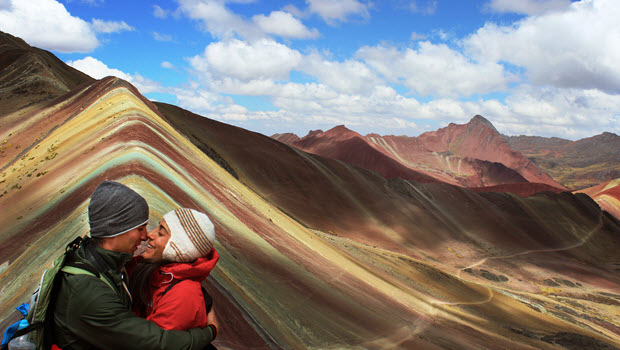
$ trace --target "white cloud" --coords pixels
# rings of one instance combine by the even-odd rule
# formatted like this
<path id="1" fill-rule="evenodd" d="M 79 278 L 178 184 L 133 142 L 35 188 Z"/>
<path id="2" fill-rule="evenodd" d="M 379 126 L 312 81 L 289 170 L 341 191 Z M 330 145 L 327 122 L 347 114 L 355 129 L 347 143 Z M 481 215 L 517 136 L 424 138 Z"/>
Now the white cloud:
<path id="1" fill-rule="evenodd" d="M 192 82 L 188 88 L 177 88 L 173 90 L 176 95 L 180 107 L 185 108 L 196 113 L 218 120 L 247 120 L 252 118 L 248 116 L 249 112 L 246 108 L 235 104 L 232 98 L 211 91 L 203 88 L 198 83 Z"/>
<path id="2" fill-rule="evenodd" d="M 620 22 L 615 14 L 620 13 L 620 2 L 616 0 L 584 0 L 572 4 L 569 10 L 533 17 L 528 17 L 510 26 L 499 26 L 489 23 L 464 40 L 463 44 L 467 52 L 478 59 L 493 62 L 505 61 L 524 68 L 529 79 L 533 84 L 554 86 L 565 88 L 599 89 L 616 94 L 620 93 L 620 49 Z"/>
<path id="3" fill-rule="evenodd" d="M 175 66 L 171 63 L 167 61 L 163 61 L 161 64 L 161 67 L 169 69 L 175 69 Z"/>
<path id="4" fill-rule="evenodd" d="M 318 14 L 321 17 L 329 24 L 333 24 L 339 21 L 346 21 L 349 16 L 358 15 L 367 18 L 369 17 L 368 8 L 369 6 L 356 0 L 341 0 L 337 1 L 329 0 L 305 0 L 309 5 L 308 10 L 312 13 Z"/>
<path id="5" fill-rule="evenodd" d="M 95 49 L 100 44 L 90 24 L 79 18 L 72 16 L 61 3 L 51 0 L 31 0 L 27 1 L 11 0 L 10 5 L 0 9 L 0 21 L 2 30 L 23 39 L 31 45 L 42 48 L 62 52 L 89 52 Z"/>
<path id="6" fill-rule="evenodd" d="M 153 36 L 155 40 L 164 42 L 168 42 L 173 40 L 172 36 L 168 34 L 162 34 L 157 32 L 153 32 Z"/>
<path id="7" fill-rule="evenodd" d="M 305 16 L 305 12 L 299 9 L 295 6 L 291 4 L 288 5 L 285 5 L 282 9 L 282 10 L 292 14 L 293 15 L 297 17 L 301 17 Z"/>
<path id="8" fill-rule="evenodd" d="M 98 19 L 92 19 L 91 23 L 92 27 L 95 32 L 106 33 L 118 33 L 124 31 L 134 31 L 135 29 L 123 21 L 106 21 Z"/>
<path id="9" fill-rule="evenodd" d="M 402 96 L 389 86 L 379 85 L 370 90 L 359 94 L 340 92 L 322 83 L 276 83 L 266 80 L 242 83 L 229 80 L 225 84 L 206 87 L 197 84 L 177 94 L 181 106 L 208 117 L 220 120 L 235 121 L 263 120 L 260 125 L 275 125 L 280 132 L 295 129 L 331 128 L 335 125 L 344 124 L 361 133 L 376 132 L 415 135 L 425 131 L 418 126 L 422 120 L 465 123 L 477 114 L 482 114 L 494 124 L 500 132 L 510 135 L 525 134 L 543 136 L 558 136 L 573 139 L 587 137 L 606 131 L 619 133 L 620 117 L 615 111 L 620 110 L 620 96 L 606 94 L 597 90 L 560 89 L 529 86 L 519 87 L 504 103 L 494 99 L 471 101 L 461 101 L 456 98 L 442 98 L 423 103 L 414 98 Z M 253 95 L 267 95 L 278 110 L 263 112 L 244 110 L 231 99 L 220 94 L 222 87 L 227 83 L 232 85 L 226 87 L 238 94 Z"/>
<path id="10" fill-rule="evenodd" d="M 341 62 L 330 61 L 326 60 L 317 53 L 313 53 L 304 58 L 303 62 L 298 66 L 300 70 L 312 76 L 317 77 L 319 81 L 336 90 L 345 93 L 363 93 L 372 90 L 373 87 L 383 83 L 379 78 L 375 72 L 362 62 L 355 60 L 349 60 Z"/>
<path id="11" fill-rule="evenodd" d="M 420 105 L 419 109 L 414 111 L 418 117 L 427 119 L 444 120 L 448 122 L 467 122 L 473 115 L 480 114 L 484 116 L 492 122 L 499 132 L 510 135 L 519 135 L 554 136 L 572 139 L 578 139 L 587 137 L 607 131 L 620 133 L 620 96 L 607 94 L 598 90 L 565 89 L 549 87 L 539 87 L 528 85 L 522 85 L 515 89 L 504 103 L 494 99 L 471 101 L 460 101 L 456 99 L 448 99 L 436 100 Z"/>
<path id="12" fill-rule="evenodd" d="M 485 9 L 492 12 L 503 13 L 515 13 L 527 15 L 538 15 L 549 12 L 560 11 L 568 9 L 571 3 L 571 0 L 492 0 L 483 6 Z"/>
<path id="13" fill-rule="evenodd" d="M 190 18 L 201 22 L 205 30 L 214 36 L 221 39 L 227 39 L 235 37 L 237 35 L 243 38 L 256 39 L 265 36 L 255 24 L 244 20 L 243 18 L 229 10 L 222 1 L 208 0 L 197 1 L 191 0 L 179 0 L 179 10 Z"/>
<path id="14" fill-rule="evenodd" d="M 544 130 L 549 133 L 555 133 L 554 126 L 567 129 L 582 130 L 583 134 L 578 136 L 583 137 L 594 134 L 593 130 L 598 130 L 597 134 L 604 130 L 611 131 L 620 131 L 620 123 L 613 123 L 620 118 L 620 95 L 610 95 L 595 89 L 584 90 L 580 89 L 562 89 L 546 87 L 521 86 L 510 96 L 505 100 L 511 112 L 518 120 L 518 124 L 527 126 L 531 134 L 536 134 L 537 130 Z"/>
<path id="15" fill-rule="evenodd" d="M 115 76 L 122 79 L 129 81 L 131 80 L 131 76 L 121 71 L 116 69 L 110 68 L 102 62 L 92 57 L 88 56 L 83 59 L 72 61 L 65 62 L 70 66 L 89 75 L 95 79 L 101 79 L 107 76 Z"/>
<path id="16" fill-rule="evenodd" d="M 79 2 L 90 5 L 91 6 L 98 6 L 104 3 L 106 1 L 104 0 L 79 0 Z M 71 2 L 75 0 L 67 0 L 67 2 Z"/>
<path id="17" fill-rule="evenodd" d="M 233 39 L 228 41 L 213 43 L 207 46 L 203 55 L 195 56 L 190 59 L 190 63 L 195 70 L 215 79 L 231 78 L 243 81 L 249 81 L 259 79 L 270 79 L 275 80 L 287 78 L 290 71 L 300 63 L 302 57 L 300 53 L 272 40 L 263 39 L 250 43 Z"/>
<path id="18" fill-rule="evenodd" d="M 143 95 L 151 92 L 159 92 L 163 90 L 160 84 L 142 76 L 138 73 L 131 75 L 114 68 L 110 68 L 102 62 L 92 57 L 88 56 L 83 59 L 65 62 L 70 66 L 81 71 L 96 79 L 101 79 L 108 76 L 114 76 L 132 83 Z"/>
<path id="19" fill-rule="evenodd" d="M 157 5 L 153 5 L 153 13 L 154 17 L 162 19 L 167 17 L 170 11 L 168 10 L 166 10 Z"/>
<path id="20" fill-rule="evenodd" d="M 154 92 L 167 92 L 168 89 L 162 87 L 160 82 L 155 81 L 148 78 L 144 77 L 138 73 L 134 73 L 136 74 L 131 75 L 128 81 L 132 84 L 138 89 L 141 94 L 146 94 Z"/>
<path id="21" fill-rule="evenodd" d="M 435 13 L 437 9 L 439 3 L 435 0 L 428 0 L 422 5 L 418 4 L 418 1 L 414 0 L 412 0 L 409 6 L 411 11 L 415 13 L 420 13 L 426 15 L 431 15 Z"/>
<path id="22" fill-rule="evenodd" d="M 412 34 L 410 36 L 410 40 L 415 41 L 422 40 L 426 39 L 426 35 L 417 33 L 416 32 L 412 32 Z"/>
<path id="23" fill-rule="evenodd" d="M 388 81 L 401 84 L 421 95 L 448 96 L 467 96 L 473 94 L 483 94 L 505 89 L 507 84 L 511 79 L 504 70 L 502 65 L 489 61 L 480 63 L 472 61 L 462 54 L 443 44 L 436 45 L 426 41 L 418 42 L 416 50 L 409 48 L 402 50 L 392 47 L 381 46 L 373 47 L 363 47 L 356 53 L 357 57 L 363 60 L 371 67 L 384 76 Z"/>
<path id="24" fill-rule="evenodd" d="M 290 13 L 281 11 L 273 11 L 269 16 L 259 15 L 254 16 L 252 19 L 262 31 L 268 34 L 273 34 L 281 37 L 290 38 L 316 38 L 319 34 L 317 30 L 315 29 L 310 30 L 304 26 L 301 22 Z"/>
<path id="25" fill-rule="evenodd" d="M 308 29 L 295 15 L 299 16 L 301 12 L 292 6 L 286 6 L 284 11 L 273 11 L 269 15 L 259 14 L 253 16 L 251 20 L 247 20 L 226 7 L 227 2 L 247 3 L 251 1 L 195 0 L 179 0 L 179 7 L 178 12 L 185 14 L 189 18 L 199 21 L 202 25 L 203 29 L 219 39 L 225 40 L 235 38 L 250 40 L 256 40 L 272 36 L 295 39 L 311 39 L 319 36 L 319 32 L 315 29 Z"/>
<path id="26" fill-rule="evenodd" d="M 412 43 L 413 47 L 394 47 L 383 45 L 362 48 L 352 57 L 336 61 L 316 51 L 306 55 L 266 37 L 274 35 L 290 38 L 303 38 L 307 29 L 299 19 L 304 13 L 289 6 L 284 10 L 255 16 L 248 21 L 230 11 L 223 2 L 204 1 L 190 4 L 188 0 L 182 0 L 184 11 L 200 21 L 216 38 L 225 38 L 206 47 L 204 53 L 188 59 L 198 78 L 190 88 L 175 91 L 181 106 L 211 118 L 242 123 L 260 119 L 260 125 L 286 125 L 290 127 L 327 128 L 343 123 L 359 132 L 389 132 L 412 135 L 424 131 L 419 128 L 423 120 L 464 123 L 477 114 L 485 115 L 502 133 L 565 137 L 575 139 L 606 131 L 619 132 L 620 95 L 608 87 L 605 92 L 589 87 L 602 82 L 583 73 L 583 66 L 595 71 L 607 66 L 607 86 L 615 86 L 613 62 L 618 62 L 618 25 L 611 21 L 610 14 L 618 12 L 609 0 L 586 0 L 574 4 L 567 10 L 543 10 L 535 17 L 527 17 L 510 26 L 500 26 L 489 23 L 472 35 L 459 41 L 452 32 L 435 31 L 428 34 L 433 40 L 447 40 L 458 47 L 424 41 Z M 357 15 L 368 16 L 368 5 L 355 1 L 335 3 L 309 1 L 305 14 L 317 13 L 331 24 Z M 253 111 L 237 104 L 225 94 L 244 96 L 265 96 L 277 111 Z M 433 100 L 426 102 L 399 93 L 401 86 L 421 96 L 433 96 Z M 290 82 L 290 71 L 305 73 L 308 83 Z M 567 84 L 571 67 L 574 81 L 582 81 L 576 87 Z M 502 100 L 490 98 L 497 92 L 509 93 Z M 463 97 L 490 94 L 477 100 L 464 101 Z M 423 40 L 422 34 L 411 33 L 411 41 Z M 419 12 L 425 4 L 437 3 L 417 1 Z"/>

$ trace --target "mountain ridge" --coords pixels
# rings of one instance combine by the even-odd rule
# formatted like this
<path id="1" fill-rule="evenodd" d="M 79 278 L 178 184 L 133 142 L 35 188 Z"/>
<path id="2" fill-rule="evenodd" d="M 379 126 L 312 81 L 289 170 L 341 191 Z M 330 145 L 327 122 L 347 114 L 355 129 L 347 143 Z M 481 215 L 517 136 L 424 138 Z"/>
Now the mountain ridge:
<path id="1" fill-rule="evenodd" d="M 544 173 L 519 153 L 511 150 L 491 123 L 482 116 L 477 115 L 473 117 L 469 123 L 460 125 L 452 123 L 447 127 L 424 133 L 417 137 L 397 136 L 382 136 L 375 134 L 361 135 L 342 126 L 335 127 L 326 132 L 314 131 L 301 138 L 296 135 L 283 138 L 279 134 L 272 137 L 308 152 L 344 161 L 370 170 L 377 171 L 387 178 L 399 177 L 410 180 L 430 182 L 412 174 L 420 173 L 432 177 L 437 180 L 466 187 L 482 188 L 510 183 L 520 183 L 524 182 L 545 183 L 557 191 L 567 190 Z M 378 152 L 382 154 L 381 160 L 368 156 Z M 343 143 L 344 138 L 349 140 L 349 144 Z M 356 145 L 352 143 L 355 134 Z M 494 149 L 495 155 L 488 155 Z M 372 162 L 367 159 L 372 158 Z"/>
<path id="2" fill-rule="evenodd" d="M 427 173 L 441 181 L 473 188 L 482 188 L 504 184 L 524 182 L 545 183 L 559 190 L 575 190 L 587 188 L 620 177 L 620 137 L 614 133 L 608 132 L 575 141 L 553 137 L 549 138 L 537 136 L 507 136 L 499 133 L 489 120 L 477 114 L 466 124 L 450 123 L 447 127 L 424 133 L 417 137 L 387 135 L 383 136 L 375 133 L 370 133 L 364 136 L 368 140 L 386 155 L 417 171 L 424 170 L 433 162 L 423 158 L 423 152 L 432 153 L 445 159 L 443 166 L 434 165 L 439 169 L 450 172 L 463 163 L 455 164 L 453 159 L 465 160 L 472 168 L 471 173 L 480 174 L 487 170 L 487 166 L 476 165 L 475 162 L 480 161 L 502 164 L 511 170 L 504 175 L 504 180 L 499 179 L 493 183 L 478 182 L 473 184 L 471 180 L 458 180 L 458 171 L 452 174 L 452 179 L 440 176 L 441 172 Z M 479 159 L 471 154 L 483 154 L 487 152 L 477 152 L 475 148 L 460 149 L 466 137 L 462 136 L 448 135 L 451 130 L 464 129 L 464 125 L 468 131 L 461 133 L 466 136 L 479 129 L 481 135 L 484 128 L 488 128 L 494 135 L 486 135 L 487 149 L 490 142 L 496 142 L 492 148 L 503 148 L 506 154 L 517 154 L 515 158 L 521 158 L 519 162 L 512 161 L 507 164 L 499 157 Z M 313 150 L 299 140 L 304 138 L 315 137 L 323 133 L 321 130 L 312 132 L 302 138 L 292 133 L 287 133 L 287 139 L 275 133 L 272 138 L 308 151 L 330 157 L 339 152 L 327 150 L 325 145 Z M 338 158 L 372 170 L 382 171 L 354 160 Z M 418 155 L 409 159 L 404 155 L 412 150 Z M 341 130 L 347 126 L 340 126 L 329 130 Z M 389 177 L 395 176 L 384 171 L 383 175 Z M 512 171 L 516 171 L 519 175 L 507 175 Z M 530 175 L 520 179 L 524 171 Z M 504 142 L 491 140 L 500 137 Z M 524 157 L 534 164 L 528 164 Z M 560 185 L 564 182 L 568 187 Z M 511 186 L 516 189 L 521 186 Z"/>
<path id="3" fill-rule="evenodd" d="M 525 136 L 507 137 L 507 142 L 545 170 L 551 175 L 572 189 L 579 190 L 594 186 L 620 177 L 620 137 L 614 133 L 604 132 L 604 133 L 575 141 L 565 140 L 560 141 L 555 139 L 545 140 L 535 139 Z"/>

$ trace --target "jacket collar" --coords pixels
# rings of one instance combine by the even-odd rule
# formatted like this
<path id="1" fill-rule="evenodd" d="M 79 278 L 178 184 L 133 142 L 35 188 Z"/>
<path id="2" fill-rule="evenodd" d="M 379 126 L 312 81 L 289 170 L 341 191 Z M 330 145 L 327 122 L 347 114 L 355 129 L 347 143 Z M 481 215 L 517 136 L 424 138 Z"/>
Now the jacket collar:
<path id="1" fill-rule="evenodd" d="M 100 247 L 96 246 L 97 251 L 103 259 L 110 267 L 114 271 L 120 271 L 123 266 L 132 259 L 132 254 L 107 250 Z"/>
<path id="2" fill-rule="evenodd" d="M 176 280 L 184 280 L 188 279 L 200 282 L 207 278 L 210 273 L 219 259 L 219 255 L 214 247 L 210 254 L 205 257 L 199 258 L 193 262 L 189 263 L 170 263 L 162 266 L 152 274 L 151 279 L 153 286 L 158 287 Z"/>
<path id="3" fill-rule="evenodd" d="M 97 252 L 108 266 L 110 270 L 119 272 L 125 264 L 132 258 L 131 254 L 127 253 L 112 251 L 104 249 L 98 246 L 89 238 L 85 238 L 82 244 L 76 253 L 82 259 L 88 261 L 86 253 L 86 246 L 91 244 L 95 246 Z"/>

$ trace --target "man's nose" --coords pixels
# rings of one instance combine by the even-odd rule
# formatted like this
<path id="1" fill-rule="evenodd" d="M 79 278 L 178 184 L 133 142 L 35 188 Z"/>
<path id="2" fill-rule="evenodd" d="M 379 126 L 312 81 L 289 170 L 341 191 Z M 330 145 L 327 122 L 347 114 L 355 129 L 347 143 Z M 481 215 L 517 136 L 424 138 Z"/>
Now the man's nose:
<path id="1" fill-rule="evenodd" d="M 155 229 L 148 232 L 147 233 L 145 229 L 145 233 L 146 232 L 142 240 L 153 239 L 154 239 L 155 236 L 153 235 L 156 233 L 157 229 Z"/>

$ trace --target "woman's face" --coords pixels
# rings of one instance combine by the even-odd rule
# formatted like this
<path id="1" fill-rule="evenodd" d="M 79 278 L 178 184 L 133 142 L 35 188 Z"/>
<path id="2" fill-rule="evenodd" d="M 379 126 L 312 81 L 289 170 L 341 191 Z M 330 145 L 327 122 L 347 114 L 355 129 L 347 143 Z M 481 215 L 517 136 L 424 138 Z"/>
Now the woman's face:
<path id="1" fill-rule="evenodd" d="M 164 249 L 171 236 L 170 234 L 170 230 L 165 220 L 162 219 L 159 226 L 147 234 L 147 238 L 148 238 L 146 251 L 142 253 L 142 257 L 146 260 L 153 261 L 157 261 L 162 260 L 162 257 Z"/>

